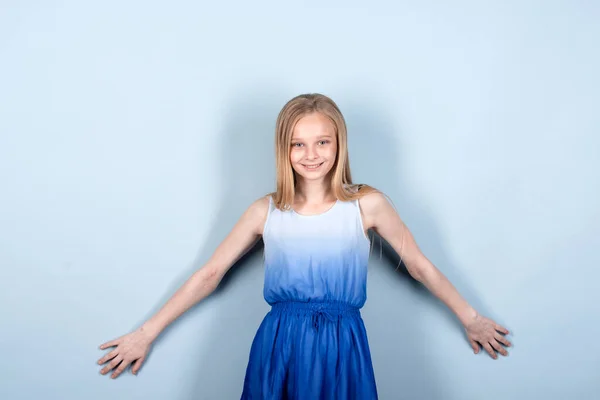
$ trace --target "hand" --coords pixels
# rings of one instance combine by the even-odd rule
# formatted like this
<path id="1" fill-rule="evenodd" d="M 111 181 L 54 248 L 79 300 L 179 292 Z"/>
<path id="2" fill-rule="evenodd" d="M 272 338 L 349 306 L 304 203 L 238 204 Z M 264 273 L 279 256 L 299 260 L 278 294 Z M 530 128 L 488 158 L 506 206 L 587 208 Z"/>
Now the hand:
<path id="1" fill-rule="evenodd" d="M 468 339 L 471 344 L 475 354 L 479 352 L 479 342 L 488 353 L 489 353 L 492 358 L 497 359 L 496 349 L 502 355 L 507 356 L 508 353 L 502 344 L 510 348 L 511 344 L 503 335 L 509 333 L 507 329 L 497 324 L 492 320 L 483 316 L 476 314 L 474 318 L 464 325 Z"/>
<path id="2" fill-rule="evenodd" d="M 128 365 L 132 363 L 132 373 L 137 374 L 148 353 L 152 341 L 148 334 L 139 329 L 135 331 L 101 345 L 100 349 L 105 349 L 116 346 L 116 348 L 108 353 L 96 362 L 101 365 L 109 361 L 111 362 L 100 371 L 103 375 L 116 368 L 111 377 L 113 379 L 117 377 L 126 369 Z"/>

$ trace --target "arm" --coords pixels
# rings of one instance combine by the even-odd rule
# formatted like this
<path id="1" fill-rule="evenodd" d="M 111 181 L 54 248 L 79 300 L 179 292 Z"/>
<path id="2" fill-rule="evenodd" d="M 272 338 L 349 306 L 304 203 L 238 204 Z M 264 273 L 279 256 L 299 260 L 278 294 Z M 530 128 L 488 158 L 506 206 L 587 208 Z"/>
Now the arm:
<path id="1" fill-rule="evenodd" d="M 194 273 L 163 306 L 159 311 L 144 323 L 141 327 L 130 333 L 100 345 L 100 349 L 115 348 L 98 360 L 97 364 L 109 363 L 101 370 L 101 374 L 105 374 L 114 369 L 112 378 L 118 377 L 127 367 L 131 362 L 133 374 L 137 374 L 145 360 L 151 344 L 167 326 L 195 304 L 210 295 L 217 287 L 222 278 L 232 265 L 252 247 L 262 234 L 268 211 L 268 196 L 254 202 L 244 213 L 228 235 L 218 247 L 205 265 Z"/>
<path id="2" fill-rule="evenodd" d="M 165 304 L 159 311 L 141 326 L 140 330 L 147 332 L 153 341 L 166 327 L 191 307 L 208 296 L 215 290 L 226 273 L 260 238 L 268 210 L 268 198 L 264 197 L 254 202 L 243 214 L 231 231 L 216 249 L 206 264 L 192 275 Z"/>
<path id="3" fill-rule="evenodd" d="M 453 285 L 430 261 L 420 250 L 411 233 L 390 203 L 382 193 L 376 192 L 364 196 L 359 200 L 364 220 L 365 229 L 372 229 L 388 242 L 397 253 L 406 266 L 409 273 L 413 278 L 420 282 L 446 305 L 458 318 L 466 329 L 471 343 L 475 352 L 479 351 L 475 341 L 479 341 L 495 359 L 496 353 L 491 349 L 490 345 L 505 355 L 506 351 L 495 341 L 503 342 L 507 346 L 511 344 L 503 337 L 499 338 L 493 330 L 497 329 L 504 334 L 509 333 L 506 329 L 496 324 L 492 321 L 478 314 L 476 310 L 463 298 Z"/>

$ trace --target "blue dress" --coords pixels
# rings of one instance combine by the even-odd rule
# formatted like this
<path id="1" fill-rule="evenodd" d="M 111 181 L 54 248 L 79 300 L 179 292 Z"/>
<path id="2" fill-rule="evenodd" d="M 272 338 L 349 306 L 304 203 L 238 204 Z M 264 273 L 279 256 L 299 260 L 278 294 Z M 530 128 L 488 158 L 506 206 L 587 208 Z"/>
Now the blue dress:
<path id="1" fill-rule="evenodd" d="M 258 328 L 252 344 L 243 387 L 242 400 L 317 400 L 378 399 L 367 335 L 360 311 L 366 300 L 367 266 L 370 248 L 370 243 L 364 232 L 358 201 L 338 201 L 325 213 L 310 216 L 276 209 L 269 196 L 269 211 L 263 232 L 265 267 L 264 298 L 272 307 Z"/>

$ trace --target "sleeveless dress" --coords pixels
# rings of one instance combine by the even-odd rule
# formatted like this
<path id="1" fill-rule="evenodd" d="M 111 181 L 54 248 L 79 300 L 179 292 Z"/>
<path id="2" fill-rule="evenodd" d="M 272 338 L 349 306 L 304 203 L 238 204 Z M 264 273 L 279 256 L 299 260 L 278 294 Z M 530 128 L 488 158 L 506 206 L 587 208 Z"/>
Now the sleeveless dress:
<path id="1" fill-rule="evenodd" d="M 338 201 L 328 210 L 318 215 L 304 215 L 291 211 L 278 211 L 269 195 L 269 211 L 263 232 L 265 273 L 263 295 L 271 309 L 260 324 L 250 350 L 241 400 L 330 400 L 372 400 L 378 398 L 367 335 L 360 311 L 366 300 L 367 266 L 370 250 L 370 242 L 364 232 L 358 201 Z"/>

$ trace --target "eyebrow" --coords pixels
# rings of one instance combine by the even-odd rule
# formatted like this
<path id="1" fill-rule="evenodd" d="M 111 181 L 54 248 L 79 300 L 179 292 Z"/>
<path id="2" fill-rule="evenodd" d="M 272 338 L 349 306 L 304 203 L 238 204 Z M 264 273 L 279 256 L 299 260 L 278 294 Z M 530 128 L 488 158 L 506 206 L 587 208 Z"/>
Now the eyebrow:
<path id="1" fill-rule="evenodd" d="M 330 138 L 333 136 L 329 134 L 325 134 L 327 135 L 321 135 L 317 137 L 317 139 L 326 138 Z M 295 138 L 293 136 L 291 140 L 300 140 L 302 139 Z"/>

